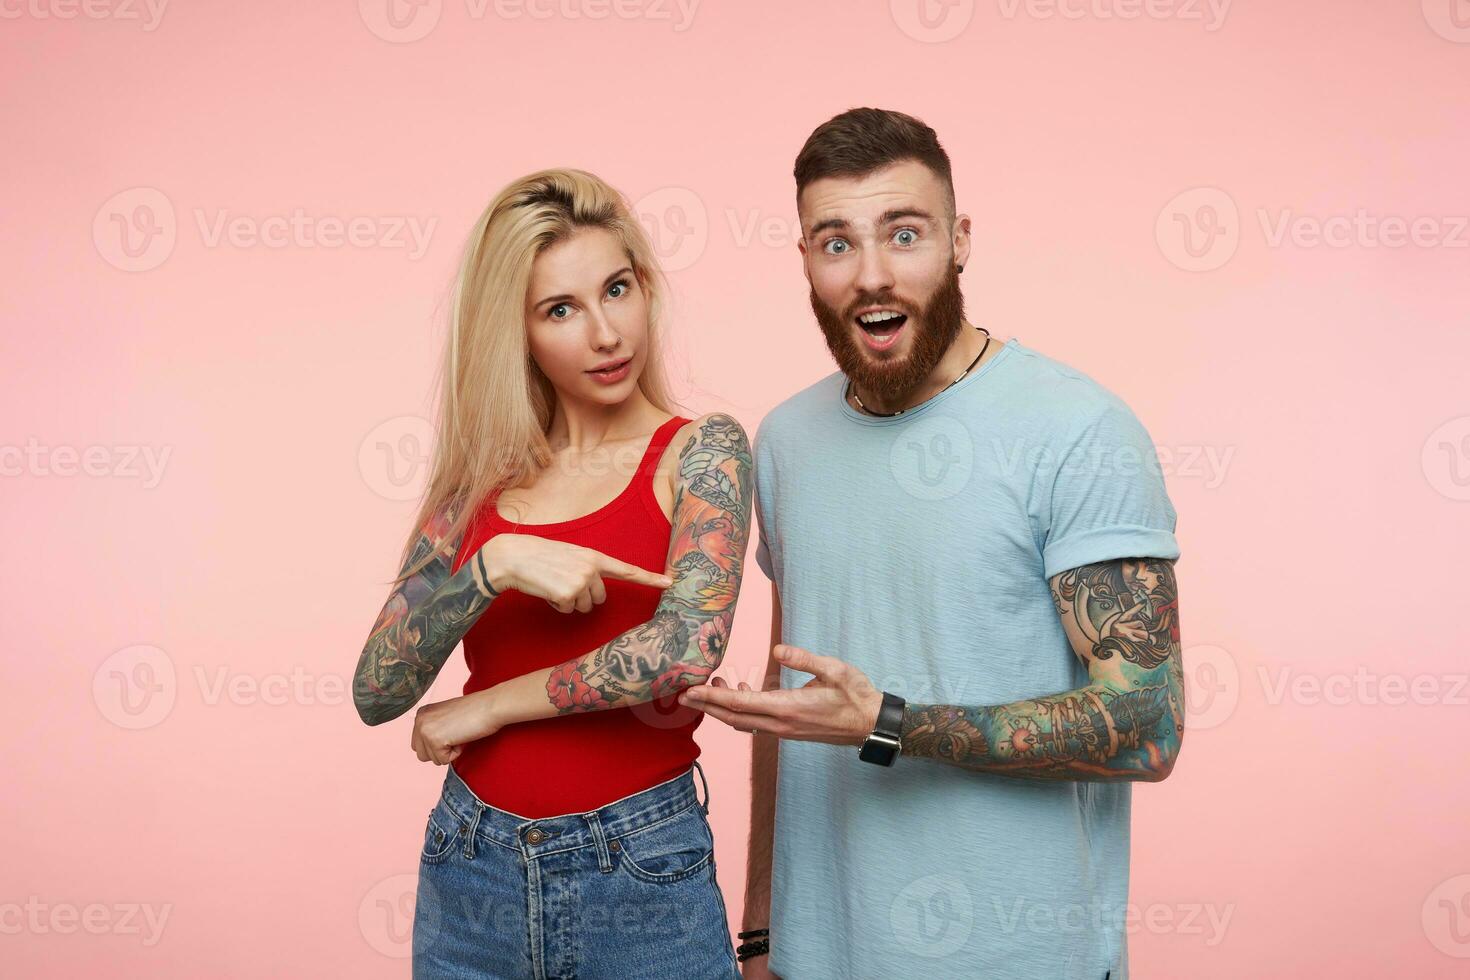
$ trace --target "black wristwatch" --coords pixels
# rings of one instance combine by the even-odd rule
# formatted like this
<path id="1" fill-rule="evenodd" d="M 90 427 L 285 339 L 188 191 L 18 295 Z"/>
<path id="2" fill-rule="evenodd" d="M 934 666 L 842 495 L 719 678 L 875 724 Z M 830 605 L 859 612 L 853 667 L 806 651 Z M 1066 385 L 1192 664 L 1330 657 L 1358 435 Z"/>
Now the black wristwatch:
<path id="1" fill-rule="evenodd" d="M 901 732 L 905 703 L 905 699 L 884 691 L 875 729 L 862 744 L 859 753 L 859 757 L 862 761 L 891 767 L 901 751 Z"/>

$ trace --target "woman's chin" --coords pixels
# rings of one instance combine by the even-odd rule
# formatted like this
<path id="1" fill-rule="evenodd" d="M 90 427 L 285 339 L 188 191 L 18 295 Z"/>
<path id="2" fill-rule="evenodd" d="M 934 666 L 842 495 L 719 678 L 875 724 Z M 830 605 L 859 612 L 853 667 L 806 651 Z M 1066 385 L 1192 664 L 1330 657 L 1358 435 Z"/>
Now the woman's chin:
<path id="1" fill-rule="evenodd" d="M 592 381 L 581 386 L 586 400 L 609 405 L 614 405 L 625 401 L 637 386 L 638 376 L 631 372 L 622 380 L 611 384 Z"/>

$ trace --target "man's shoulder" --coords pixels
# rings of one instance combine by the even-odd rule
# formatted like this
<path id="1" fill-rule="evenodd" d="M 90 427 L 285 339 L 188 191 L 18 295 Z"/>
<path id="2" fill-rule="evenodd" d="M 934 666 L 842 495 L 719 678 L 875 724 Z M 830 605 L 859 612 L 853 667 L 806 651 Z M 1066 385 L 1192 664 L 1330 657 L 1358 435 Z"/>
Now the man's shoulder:
<path id="1" fill-rule="evenodd" d="M 1066 362 L 1017 342 L 1015 346 L 1015 365 L 1028 385 L 1039 385 L 1054 393 L 1065 394 L 1068 398 L 1080 401 L 1102 402 L 1116 400 L 1117 396 L 1109 389 L 1090 375 Z"/>
<path id="2" fill-rule="evenodd" d="M 755 438 L 756 447 L 775 448 L 792 435 L 811 430 L 808 424 L 817 418 L 832 415 L 840 411 L 835 390 L 845 379 L 840 370 L 832 372 L 786 398 L 769 410 L 757 427 Z"/>
<path id="3" fill-rule="evenodd" d="M 1059 424 L 1064 431 L 1107 416 L 1133 416 L 1128 406 L 1114 391 L 1085 372 L 1061 360 L 1016 342 L 1013 351 L 1011 378 L 1016 388 L 1015 399 L 1040 421 L 1044 420 Z"/>

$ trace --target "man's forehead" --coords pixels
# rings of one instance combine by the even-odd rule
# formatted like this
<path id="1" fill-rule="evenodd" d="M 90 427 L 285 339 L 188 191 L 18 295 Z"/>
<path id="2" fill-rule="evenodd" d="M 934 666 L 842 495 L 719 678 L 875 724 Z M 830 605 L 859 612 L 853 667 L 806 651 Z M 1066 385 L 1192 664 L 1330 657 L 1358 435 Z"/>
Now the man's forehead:
<path id="1" fill-rule="evenodd" d="M 893 165 L 860 177 L 828 177 L 815 180 L 803 188 L 798 203 L 800 219 L 804 228 L 829 219 L 853 221 L 874 221 L 887 211 L 912 208 L 939 216 L 946 208 L 938 176 L 917 161 L 901 161 Z"/>

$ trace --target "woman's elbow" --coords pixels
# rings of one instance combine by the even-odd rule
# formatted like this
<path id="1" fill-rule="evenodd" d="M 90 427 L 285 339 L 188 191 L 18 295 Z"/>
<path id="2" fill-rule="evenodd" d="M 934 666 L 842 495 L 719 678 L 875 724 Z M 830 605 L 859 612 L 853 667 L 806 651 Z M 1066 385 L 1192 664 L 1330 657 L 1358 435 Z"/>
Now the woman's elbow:
<path id="1" fill-rule="evenodd" d="M 400 716 L 408 706 L 385 698 L 360 682 L 354 684 L 354 704 L 358 715 L 362 722 L 369 726 L 377 726 Z"/>

